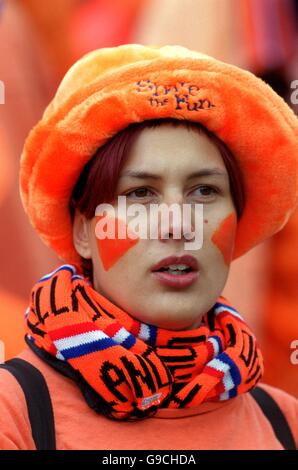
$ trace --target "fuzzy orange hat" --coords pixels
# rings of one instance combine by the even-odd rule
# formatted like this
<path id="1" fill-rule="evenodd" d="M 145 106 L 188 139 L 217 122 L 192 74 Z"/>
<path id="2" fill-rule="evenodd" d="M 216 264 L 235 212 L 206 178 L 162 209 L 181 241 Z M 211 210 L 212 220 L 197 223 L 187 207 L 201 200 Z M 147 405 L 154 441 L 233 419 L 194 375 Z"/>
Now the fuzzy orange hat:
<path id="1" fill-rule="evenodd" d="M 75 264 L 79 264 L 79 257 L 74 247 L 72 237 L 72 225 L 68 204 L 74 186 L 84 166 L 98 148 L 119 131 L 133 122 L 169 117 L 200 122 L 224 141 L 234 154 L 244 177 L 244 183 L 247 203 L 238 225 L 234 257 L 238 257 L 282 228 L 297 204 L 298 120 L 286 103 L 266 84 L 251 73 L 208 56 L 179 46 L 150 47 L 134 44 L 107 48 L 92 51 L 72 66 L 63 79 L 54 98 L 45 111 L 41 120 L 31 131 L 26 141 L 21 159 L 20 182 L 21 197 L 32 224 L 45 243 L 53 248 L 61 258 Z"/>

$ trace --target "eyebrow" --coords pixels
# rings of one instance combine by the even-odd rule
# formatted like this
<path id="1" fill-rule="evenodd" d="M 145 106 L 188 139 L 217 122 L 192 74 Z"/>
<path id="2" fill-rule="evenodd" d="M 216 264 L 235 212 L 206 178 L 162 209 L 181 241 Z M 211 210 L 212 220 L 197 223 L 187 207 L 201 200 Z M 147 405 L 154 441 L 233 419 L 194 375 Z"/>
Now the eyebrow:
<path id="1" fill-rule="evenodd" d="M 204 176 L 215 176 L 228 177 L 228 173 L 223 170 L 219 168 L 204 168 L 200 170 L 199 170 L 188 175 L 187 180 L 188 181 L 192 179 Z M 143 179 L 147 179 L 160 180 L 163 178 L 160 176 L 146 171 L 138 170 L 125 170 L 120 176 L 120 178 L 127 176 L 134 178 Z"/>

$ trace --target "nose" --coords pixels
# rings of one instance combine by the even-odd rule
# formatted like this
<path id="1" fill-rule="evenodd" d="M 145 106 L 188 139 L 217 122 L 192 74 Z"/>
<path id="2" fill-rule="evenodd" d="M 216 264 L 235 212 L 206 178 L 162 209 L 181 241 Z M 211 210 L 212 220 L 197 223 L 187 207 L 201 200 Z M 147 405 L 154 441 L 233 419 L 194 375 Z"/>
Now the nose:
<path id="1" fill-rule="evenodd" d="M 189 206 L 187 209 L 187 204 L 184 202 L 182 194 L 176 192 L 171 194 L 164 198 L 163 202 L 159 207 L 159 217 L 158 226 L 159 240 L 164 243 L 174 240 L 176 242 L 183 241 L 183 242 L 192 240 L 194 231 L 193 216 L 193 212 Z M 188 233 L 188 239 L 184 238 Z"/>

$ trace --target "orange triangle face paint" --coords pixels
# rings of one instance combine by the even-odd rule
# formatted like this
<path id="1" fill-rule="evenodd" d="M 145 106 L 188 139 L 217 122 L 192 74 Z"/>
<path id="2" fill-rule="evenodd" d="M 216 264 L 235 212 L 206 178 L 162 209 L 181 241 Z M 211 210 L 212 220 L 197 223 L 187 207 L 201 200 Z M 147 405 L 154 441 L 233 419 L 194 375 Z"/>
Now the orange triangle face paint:
<path id="1" fill-rule="evenodd" d="M 222 221 L 217 229 L 212 236 L 211 240 L 215 246 L 219 249 L 223 256 L 226 265 L 230 264 L 232 257 L 234 245 L 234 241 L 235 233 L 237 225 L 237 219 L 235 214 L 231 213 Z"/>
<path id="2" fill-rule="evenodd" d="M 109 222 L 110 226 L 114 223 L 114 233 L 108 234 L 107 238 L 100 239 L 96 237 L 97 246 L 98 250 L 103 266 L 106 271 L 110 269 L 125 253 L 139 242 L 139 237 L 136 236 L 136 234 L 131 232 L 128 228 L 127 224 L 119 218 L 109 218 Z M 96 216 L 96 224 L 101 221 L 104 216 Z"/>

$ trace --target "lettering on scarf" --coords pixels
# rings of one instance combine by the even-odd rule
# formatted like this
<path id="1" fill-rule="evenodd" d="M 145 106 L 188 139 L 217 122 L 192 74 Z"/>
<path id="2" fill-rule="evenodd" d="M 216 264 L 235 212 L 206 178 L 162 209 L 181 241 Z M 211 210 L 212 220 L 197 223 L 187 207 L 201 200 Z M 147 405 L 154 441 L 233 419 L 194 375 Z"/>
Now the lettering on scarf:
<path id="1" fill-rule="evenodd" d="M 190 346 L 189 343 L 193 343 L 194 346 L 198 346 L 199 343 L 203 343 L 207 340 L 205 335 L 198 335 L 200 336 L 187 337 L 187 345 L 185 344 L 186 338 L 182 337 L 178 337 L 170 339 L 166 347 L 158 347 L 158 353 L 160 358 L 167 363 L 167 365 L 170 370 L 172 375 L 177 383 L 186 383 L 192 376 L 192 371 L 195 366 L 198 355 L 194 347 Z"/>
<path id="2" fill-rule="evenodd" d="M 175 105 L 175 110 L 186 110 L 191 111 L 208 110 L 215 106 L 210 100 L 202 96 L 202 90 L 196 85 L 184 82 L 178 82 L 174 85 L 161 84 L 157 82 L 154 82 L 149 79 L 147 80 L 141 80 L 135 83 L 136 92 L 146 95 L 151 106 L 156 108 L 166 106 L 172 103 Z"/>
<path id="3" fill-rule="evenodd" d="M 217 400 L 226 400 L 252 389 L 261 377 L 263 372 L 262 356 L 254 337 L 238 312 L 227 303 L 220 298 L 208 313 L 201 327 L 193 331 L 167 333 L 151 325 L 146 325 L 139 322 L 127 322 L 117 315 L 119 311 L 103 299 L 81 275 L 77 274 L 75 268 L 66 264 L 43 278 L 34 286 L 30 308 L 26 310 L 27 330 L 26 342 L 34 349 L 39 348 L 46 351 L 58 360 L 63 361 L 63 368 L 70 367 L 79 372 L 85 381 L 84 387 L 91 387 L 98 395 L 98 410 L 104 401 L 113 418 L 126 419 L 126 416 L 141 417 L 140 412 L 149 413 L 161 405 L 177 408 L 196 406 L 210 398 Z"/>
<path id="4" fill-rule="evenodd" d="M 94 322 L 103 315 L 103 313 L 112 319 L 116 318 L 97 302 L 91 299 L 87 293 L 84 284 L 79 284 L 72 288 L 69 304 L 58 303 L 59 296 L 56 295 L 57 284 L 58 276 L 54 276 L 51 281 L 50 288 L 50 310 L 52 315 L 57 316 L 71 311 L 78 312 L 80 301 L 84 300 L 94 313 L 92 320 Z M 33 323 L 27 318 L 27 323 L 33 333 L 44 338 L 45 333 L 42 327 L 50 314 L 48 310 L 44 310 L 41 308 L 42 300 L 42 293 L 44 289 L 43 285 L 32 291 L 32 299 L 31 312 L 37 317 L 37 321 Z"/>
<path id="5" fill-rule="evenodd" d="M 72 290 L 71 297 L 72 303 L 71 310 L 77 312 L 79 311 L 79 303 L 80 297 L 85 300 L 91 309 L 94 313 L 92 320 L 94 322 L 101 317 L 103 312 L 112 319 L 115 319 L 114 315 L 109 312 L 98 302 L 93 301 L 87 293 L 85 288 L 83 284 L 79 284 L 74 288 Z"/>
<path id="6" fill-rule="evenodd" d="M 239 357 L 242 361 L 245 367 L 249 372 L 249 377 L 248 381 L 257 380 L 261 379 L 262 373 L 262 369 L 259 362 L 258 357 L 258 352 L 252 337 L 248 332 L 243 329 L 241 329 L 243 339 L 243 343 L 241 351 Z M 237 333 L 232 323 L 227 323 L 227 327 L 230 337 L 228 341 L 228 347 L 235 347 L 237 339 Z"/>
<path id="7" fill-rule="evenodd" d="M 166 372 L 167 380 L 163 381 L 161 376 L 157 368 L 149 357 L 153 352 L 151 348 L 147 348 L 143 356 L 137 354 L 134 358 L 134 362 L 128 359 L 127 355 L 120 356 L 121 367 L 108 360 L 104 361 L 100 369 L 100 377 L 106 386 L 117 399 L 124 403 L 127 402 L 127 397 L 122 394 L 118 389 L 121 385 L 126 384 L 128 388 L 133 388 L 133 393 L 136 398 L 142 398 L 144 391 L 142 385 L 146 385 L 151 392 L 154 393 L 159 389 L 167 386 L 173 382 L 170 375 L 166 369 L 162 372 Z M 130 377 L 130 383 L 127 378 L 127 377 Z"/>

